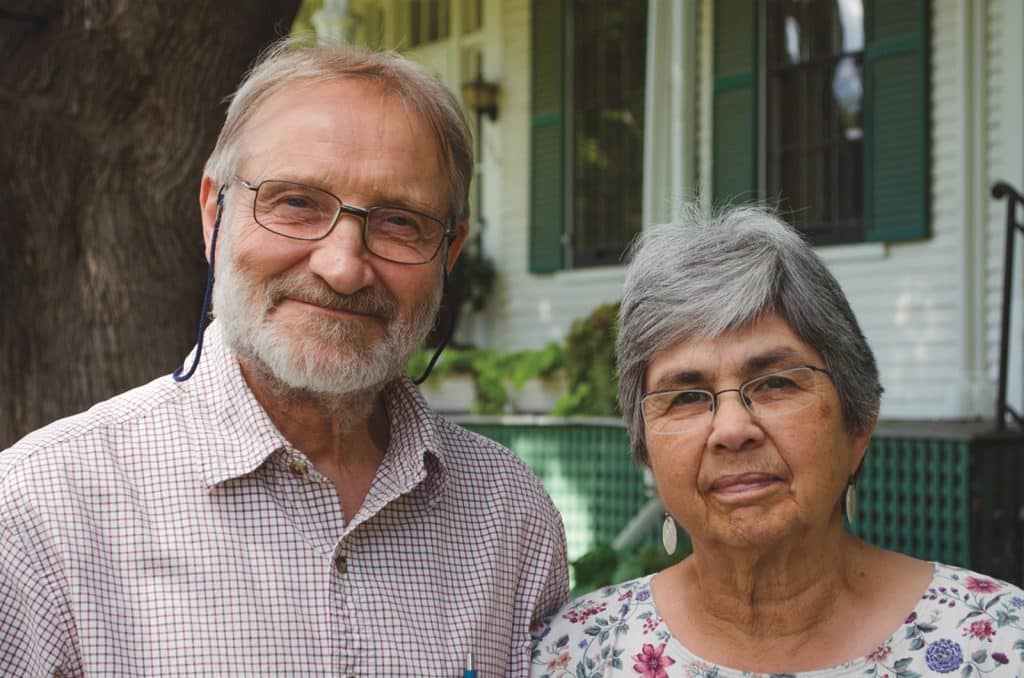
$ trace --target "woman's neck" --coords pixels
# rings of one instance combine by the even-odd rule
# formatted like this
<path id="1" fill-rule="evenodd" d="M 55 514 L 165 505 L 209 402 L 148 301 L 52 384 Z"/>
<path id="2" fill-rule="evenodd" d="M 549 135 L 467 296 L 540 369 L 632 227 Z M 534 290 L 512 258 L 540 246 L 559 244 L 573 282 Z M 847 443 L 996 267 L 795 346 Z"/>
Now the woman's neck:
<path id="1" fill-rule="evenodd" d="M 770 641 L 797 636 L 821 625 L 827 619 L 834 614 L 843 594 L 851 591 L 855 585 L 858 542 L 840 528 L 806 536 L 792 543 L 757 550 L 695 544 L 694 555 L 686 561 L 688 587 L 692 600 L 708 622 L 726 632 L 734 633 L 747 639 L 762 638 Z"/>

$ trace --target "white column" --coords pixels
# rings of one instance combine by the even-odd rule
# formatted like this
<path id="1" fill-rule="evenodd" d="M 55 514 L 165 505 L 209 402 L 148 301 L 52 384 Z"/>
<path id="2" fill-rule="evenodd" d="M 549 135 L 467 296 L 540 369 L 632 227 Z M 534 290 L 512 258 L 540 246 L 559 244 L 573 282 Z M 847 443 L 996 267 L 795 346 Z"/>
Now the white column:
<path id="1" fill-rule="evenodd" d="M 649 0 L 648 13 L 645 96 L 643 184 L 642 201 L 642 222 L 645 226 L 670 220 L 681 201 L 694 197 L 695 187 L 696 135 L 696 106 L 697 0 Z"/>

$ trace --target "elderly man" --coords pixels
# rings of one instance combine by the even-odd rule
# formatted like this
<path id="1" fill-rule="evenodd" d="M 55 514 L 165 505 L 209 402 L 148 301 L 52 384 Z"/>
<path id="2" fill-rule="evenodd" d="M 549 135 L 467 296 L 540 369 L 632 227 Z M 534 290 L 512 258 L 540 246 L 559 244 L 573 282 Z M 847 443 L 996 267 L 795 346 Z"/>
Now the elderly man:
<path id="1" fill-rule="evenodd" d="M 483 675 L 525 675 L 529 659 L 531 622 L 561 606 L 568 595 L 563 533 L 558 513 L 533 475 L 510 451 L 436 417 L 401 370 L 433 324 L 446 274 L 465 242 L 472 161 L 467 127 L 454 98 L 438 81 L 402 59 L 349 48 L 281 43 L 265 54 L 236 92 L 200 186 L 200 203 L 208 257 L 215 272 L 214 321 L 187 362 L 194 370 L 156 381 L 42 429 L 0 454 L 0 675 L 294 674 L 458 676 L 470 660 Z"/>

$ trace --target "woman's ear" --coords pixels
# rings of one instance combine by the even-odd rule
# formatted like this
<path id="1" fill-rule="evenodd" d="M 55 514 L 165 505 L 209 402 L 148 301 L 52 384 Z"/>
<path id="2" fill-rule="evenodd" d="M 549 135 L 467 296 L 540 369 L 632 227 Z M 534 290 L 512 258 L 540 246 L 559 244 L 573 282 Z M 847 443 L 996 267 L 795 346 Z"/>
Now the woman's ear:
<path id="1" fill-rule="evenodd" d="M 877 423 L 877 415 L 870 422 L 865 425 L 861 431 L 851 436 L 852 448 L 853 454 L 851 459 L 852 465 L 850 472 L 851 477 L 859 474 Z"/>

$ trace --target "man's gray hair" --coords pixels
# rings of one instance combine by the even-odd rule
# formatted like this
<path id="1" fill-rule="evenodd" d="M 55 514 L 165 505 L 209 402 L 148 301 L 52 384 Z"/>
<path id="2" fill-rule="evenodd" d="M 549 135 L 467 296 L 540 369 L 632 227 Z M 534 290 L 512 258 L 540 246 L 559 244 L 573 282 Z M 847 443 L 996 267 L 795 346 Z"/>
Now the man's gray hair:
<path id="1" fill-rule="evenodd" d="M 219 184 L 230 181 L 237 170 L 243 152 L 240 143 L 246 124 L 261 104 L 283 89 L 294 85 L 346 79 L 361 79 L 379 86 L 384 93 L 396 95 L 410 113 L 421 117 L 433 130 L 440 153 L 441 165 L 447 173 L 451 189 L 449 218 L 466 219 L 469 214 L 469 187 L 473 172 L 472 139 L 462 108 L 452 93 L 437 79 L 412 62 L 392 52 L 374 52 L 349 44 L 339 44 L 303 37 L 281 39 L 266 49 L 252 66 L 231 98 L 226 117 L 215 147 L 208 159 L 204 171 Z"/>
<path id="2" fill-rule="evenodd" d="M 743 328 L 772 313 L 784 319 L 797 336 L 821 355 L 838 392 L 845 426 L 852 435 L 874 425 L 882 392 L 875 358 L 836 279 L 804 240 L 773 213 L 761 207 L 731 207 L 710 216 L 694 205 L 686 208 L 675 223 L 652 227 L 640 234 L 632 246 L 620 314 L 616 351 L 619 380 L 619 402 L 630 434 L 633 456 L 641 464 L 649 464 L 640 404 L 649 363 L 661 353 L 683 342 L 716 338 L 729 331 Z"/>

